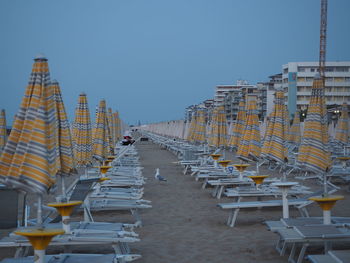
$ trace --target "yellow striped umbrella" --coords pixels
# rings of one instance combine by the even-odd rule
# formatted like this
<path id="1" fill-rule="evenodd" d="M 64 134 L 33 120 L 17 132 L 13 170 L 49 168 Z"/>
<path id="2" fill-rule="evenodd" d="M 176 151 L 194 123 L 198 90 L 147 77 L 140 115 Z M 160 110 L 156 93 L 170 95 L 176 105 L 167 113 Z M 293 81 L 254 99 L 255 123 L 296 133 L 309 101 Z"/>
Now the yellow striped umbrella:
<path id="1" fill-rule="evenodd" d="M 62 98 L 60 87 L 58 82 L 54 80 L 51 85 L 53 89 L 57 117 L 58 123 L 58 127 L 59 133 L 57 139 L 58 141 L 60 164 L 61 167 L 59 173 L 65 175 L 69 175 L 74 168 L 75 168 L 74 161 L 73 149 L 72 138 L 71 134 L 70 127 Z"/>
<path id="2" fill-rule="evenodd" d="M 263 145 L 262 152 L 262 156 L 267 159 L 275 161 L 279 163 L 284 163 L 287 159 L 288 156 L 287 153 L 286 141 L 288 132 L 287 130 L 288 124 L 286 109 L 284 102 L 284 91 L 276 91 L 275 96 L 274 107 L 270 117 L 269 123 Z"/>
<path id="3" fill-rule="evenodd" d="M 85 167 L 92 163 L 92 135 L 90 114 L 86 94 L 82 92 L 79 96 L 78 103 L 75 112 L 75 119 L 73 125 L 73 136 L 74 150 L 75 160 L 78 167 Z"/>
<path id="4" fill-rule="evenodd" d="M 108 123 L 106 108 L 106 103 L 104 99 L 100 101 L 96 117 L 95 125 L 93 135 L 93 148 L 92 152 L 94 158 L 101 162 L 105 160 L 107 156 L 113 154 L 113 150 Z"/>
<path id="5" fill-rule="evenodd" d="M 0 115 L 0 155 L 6 143 L 7 139 L 7 134 L 6 117 L 5 111 L 6 110 L 2 109 Z"/>
<path id="6" fill-rule="evenodd" d="M 335 140 L 336 141 L 343 144 L 347 144 L 349 140 L 349 121 L 348 108 L 346 103 L 344 103 L 342 107 L 342 110 L 341 115 L 338 121 L 336 129 Z"/>
<path id="7" fill-rule="evenodd" d="M 60 158 L 59 154 L 60 150 L 57 143 L 59 134 L 57 115 L 54 98 L 54 91 L 50 85 L 50 80 L 48 64 L 46 58 L 42 56 L 38 56 L 35 60 L 29 82 L 19 110 L 15 117 L 10 135 L 0 158 L 0 178 L 5 183 L 29 192 L 40 193 L 46 192 L 55 182 L 55 177 L 61 168 Z"/>
<path id="8" fill-rule="evenodd" d="M 298 163 L 307 169 L 317 173 L 323 173 L 323 174 L 329 170 L 331 163 L 330 154 L 328 148 L 327 114 L 324 92 L 324 84 L 321 78 L 314 78 L 312 91 L 307 114 L 304 124 L 304 132 L 299 149 L 298 160 L 297 158 Z"/>
<path id="9" fill-rule="evenodd" d="M 113 109 L 109 108 L 108 109 L 107 115 L 109 128 L 111 140 L 112 141 L 112 145 L 115 146 L 116 142 L 115 133 L 115 127 L 116 129 L 115 121 L 112 110 Z"/>
<path id="10" fill-rule="evenodd" d="M 200 143 L 205 143 L 206 127 L 205 115 L 205 111 L 202 109 L 200 110 L 198 110 L 197 115 L 198 113 L 197 117 L 195 133 L 195 142 Z"/>
<path id="11" fill-rule="evenodd" d="M 234 123 L 233 133 L 230 140 L 229 145 L 236 148 L 238 147 L 240 141 L 244 131 L 246 119 L 245 102 L 243 98 L 239 101 L 237 117 L 235 124 Z"/>
<path id="12" fill-rule="evenodd" d="M 194 142 L 195 133 L 196 125 L 196 114 L 194 113 L 192 114 L 192 118 L 191 120 L 188 134 L 186 139 L 190 142 Z"/>
<path id="13" fill-rule="evenodd" d="M 122 139 L 121 128 L 121 121 L 119 117 L 119 112 L 117 111 L 113 113 L 113 114 L 115 121 L 116 126 L 115 131 L 115 137 L 117 141 Z"/>
<path id="14" fill-rule="evenodd" d="M 301 138 L 300 121 L 300 112 L 298 111 L 296 111 L 293 119 L 293 123 L 290 129 L 288 139 L 289 142 L 297 144 L 300 144 Z"/>
<path id="15" fill-rule="evenodd" d="M 217 106 L 213 111 L 213 113 L 211 125 L 211 129 L 209 145 L 211 146 L 218 147 L 223 147 L 227 145 L 227 121 L 224 106 Z"/>
<path id="16" fill-rule="evenodd" d="M 246 124 L 244 129 L 244 133 L 240 142 L 238 146 L 237 153 L 237 157 L 248 161 L 251 160 L 257 160 L 260 155 L 261 151 L 261 142 L 259 124 L 259 118 L 258 120 L 256 101 L 254 100 L 250 100 L 247 105 Z"/>

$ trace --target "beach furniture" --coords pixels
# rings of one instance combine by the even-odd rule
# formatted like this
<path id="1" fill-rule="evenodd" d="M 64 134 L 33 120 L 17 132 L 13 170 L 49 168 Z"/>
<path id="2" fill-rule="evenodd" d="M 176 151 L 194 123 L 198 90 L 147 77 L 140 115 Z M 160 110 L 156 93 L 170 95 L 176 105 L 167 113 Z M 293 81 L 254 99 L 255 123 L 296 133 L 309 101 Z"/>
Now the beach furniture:
<path id="1" fill-rule="evenodd" d="M 288 262 L 302 263 L 308 248 L 317 245 L 324 244 L 325 251 L 327 252 L 331 244 L 341 243 L 350 241 L 350 232 L 348 228 L 343 226 L 327 225 L 321 224 L 319 225 L 315 225 L 295 226 L 291 228 L 287 228 L 277 229 L 276 232 L 279 236 L 279 239 L 276 246 L 276 250 L 282 255 L 286 254 L 288 247 L 292 246 L 291 247 Z"/>
<path id="2" fill-rule="evenodd" d="M 310 262 L 315 263 L 345 263 L 350 262 L 350 250 L 331 250 L 326 253 L 327 254 L 321 255 L 308 255 L 307 258 Z"/>
<path id="3" fill-rule="evenodd" d="M 45 259 L 45 263 L 120 263 L 129 262 L 140 258 L 140 256 L 131 254 L 124 255 L 106 254 L 59 254 L 57 255 L 46 255 Z M 0 262 L 3 263 L 34 263 L 34 256 L 22 258 L 5 259 Z"/>
<path id="4" fill-rule="evenodd" d="M 242 197 L 238 197 L 238 201 L 229 203 L 220 203 L 216 205 L 222 209 L 227 209 L 231 211 L 227 220 L 227 225 L 234 228 L 240 209 L 254 208 L 275 207 L 283 207 L 283 201 L 281 200 L 254 201 L 250 201 L 242 202 L 240 201 Z M 309 200 L 310 197 L 319 195 L 320 193 L 319 191 L 299 198 L 289 199 L 288 202 L 289 206 L 293 206 L 293 207 L 297 208 L 302 216 L 308 216 L 308 213 L 305 207 L 314 201 Z"/>

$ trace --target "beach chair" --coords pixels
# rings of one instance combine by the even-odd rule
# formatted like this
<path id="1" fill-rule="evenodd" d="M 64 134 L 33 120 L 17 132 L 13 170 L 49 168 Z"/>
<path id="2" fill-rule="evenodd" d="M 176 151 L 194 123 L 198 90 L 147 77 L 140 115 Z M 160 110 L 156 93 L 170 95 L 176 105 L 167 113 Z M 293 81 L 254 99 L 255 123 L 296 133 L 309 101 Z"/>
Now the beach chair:
<path id="1" fill-rule="evenodd" d="M 350 242 L 350 232 L 347 226 L 343 226 L 327 225 L 321 224 L 318 225 L 295 226 L 291 228 L 285 228 L 279 229 L 275 232 L 279 235 L 279 239 L 276 246 L 276 250 L 281 254 L 279 255 L 285 255 L 287 250 L 288 246 L 291 246 L 288 262 L 295 263 L 302 263 L 306 254 L 308 248 L 312 246 L 318 246 L 323 243 L 326 253 L 333 244 L 339 243 Z"/>
<path id="2" fill-rule="evenodd" d="M 308 255 L 307 258 L 310 262 L 315 263 L 345 263 L 350 262 L 350 250 L 331 250 L 326 253 L 327 254 L 321 255 Z"/>
<path id="3" fill-rule="evenodd" d="M 127 255 L 102 254 L 59 254 L 57 255 L 45 255 L 45 259 L 47 263 L 121 263 L 133 261 L 141 257 L 140 256 L 131 254 Z M 22 258 L 16 258 L 10 259 L 8 258 L 0 261 L 0 263 L 31 263 L 35 261 L 33 256 Z"/>
<path id="4" fill-rule="evenodd" d="M 239 213 L 240 209 L 254 208 L 275 207 L 282 207 L 283 203 L 282 200 L 274 200 L 260 201 L 240 202 L 241 197 L 239 197 L 237 202 L 225 203 L 220 203 L 216 205 L 222 209 L 229 209 L 230 213 L 227 222 L 227 226 L 234 227 L 236 221 Z M 323 190 L 318 191 L 300 198 L 288 199 L 288 205 L 297 208 L 301 215 L 302 216 L 309 216 L 307 211 L 306 206 L 312 203 L 309 199 L 310 197 L 319 195 L 323 193 Z"/>

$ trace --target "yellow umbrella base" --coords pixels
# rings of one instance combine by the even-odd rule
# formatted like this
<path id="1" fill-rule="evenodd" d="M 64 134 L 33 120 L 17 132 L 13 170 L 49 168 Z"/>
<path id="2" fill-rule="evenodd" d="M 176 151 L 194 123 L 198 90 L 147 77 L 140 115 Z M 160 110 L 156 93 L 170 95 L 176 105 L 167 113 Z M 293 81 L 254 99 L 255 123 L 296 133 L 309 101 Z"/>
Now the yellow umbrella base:
<path id="1" fill-rule="evenodd" d="M 45 250 L 48 245 L 51 241 L 53 237 L 57 235 L 61 235 L 65 233 L 66 232 L 62 229 L 37 229 L 30 228 L 26 229 L 22 229 L 18 231 L 15 231 L 15 234 L 27 237 L 31 244 L 35 250 Z"/>
<path id="2" fill-rule="evenodd" d="M 62 216 L 70 216 L 75 206 L 82 204 L 82 201 L 70 201 L 66 202 L 50 203 L 48 205 L 49 207 L 53 207 L 57 209 L 58 213 Z"/>
<path id="3" fill-rule="evenodd" d="M 344 196 L 338 195 L 331 195 L 327 196 L 317 196 L 311 197 L 308 199 L 317 202 L 322 209 L 322 210 L 327 211 L 331 210 L 332 208 L 338 200 L 343 200 L 344 198 Z"/>

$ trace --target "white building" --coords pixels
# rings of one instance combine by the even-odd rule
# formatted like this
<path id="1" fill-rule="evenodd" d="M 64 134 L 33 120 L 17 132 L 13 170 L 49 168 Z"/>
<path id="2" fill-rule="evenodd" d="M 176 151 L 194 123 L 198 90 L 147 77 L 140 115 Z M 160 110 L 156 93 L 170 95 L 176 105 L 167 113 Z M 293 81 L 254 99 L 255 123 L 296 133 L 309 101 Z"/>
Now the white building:
<path id="1" fill-rule="evenodd" d="M 290 62 L 282 66 L 282 84 L 288 98 L 288 109 L 290 114 L 294 114 L 297 109 L 306 109 L 310 99 L 313 79 L 318 70 L 319 62 Z M 343 62 L 326 62 L 325 77 L 325 93 L 326 103 L 328 107 L 340 105 L 344 102 L 350 103 L 350 61 Z"/>

